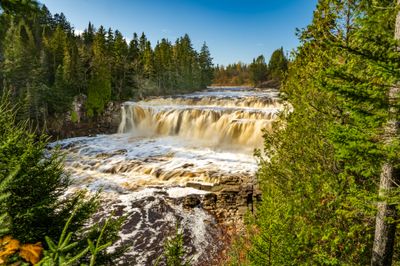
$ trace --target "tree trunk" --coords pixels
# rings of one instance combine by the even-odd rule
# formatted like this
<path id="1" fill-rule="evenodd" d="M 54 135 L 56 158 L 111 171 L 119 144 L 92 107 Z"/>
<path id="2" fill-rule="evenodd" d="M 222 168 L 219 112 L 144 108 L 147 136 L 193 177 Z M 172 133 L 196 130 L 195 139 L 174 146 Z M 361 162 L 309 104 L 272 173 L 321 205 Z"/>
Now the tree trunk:
<path id="1" fill-rule="evenodd" d="M 378 212 L 376 218 L 375 236 L 373 246 L 373 250 L 371 262 L 371 266 L 388 266 L 392 264 L 393 251 L 395 239 L 396 228 L 397 224 L 393 221 L 396 219 L 396 205 L 388 203 L 385 198 L 384 201 L 378 203 Z M 379 192 L 379 196 L 383 198 L 389 195 L 391 190 L 397 186 L 400 174 L 398 169 L 394 167 L 394 162 L 388 160 L 383 166 L 380 178 Z M 400 90 L 399 86 L 395 85 L 389 91 L 389 120 L 385 130 L 385 141 L 389 144 L 394 139 L 395 139 L 398 133 L 397 113 L 398 111 L 394 106 L 399 94 Z M 400 40 L 400 12 L 396 16 L 395 35 L 395 39 Z M 400 5 L 400 0 L 397 0 L 397 4 Z"/>

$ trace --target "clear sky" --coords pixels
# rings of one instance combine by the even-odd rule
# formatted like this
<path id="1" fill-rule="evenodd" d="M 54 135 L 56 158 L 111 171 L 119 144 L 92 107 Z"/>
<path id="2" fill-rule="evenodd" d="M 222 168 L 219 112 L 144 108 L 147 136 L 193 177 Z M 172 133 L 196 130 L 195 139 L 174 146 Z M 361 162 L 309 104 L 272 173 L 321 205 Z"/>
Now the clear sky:
<path id="1" fill-rule="evenodd" d="M 144 32 L 153 45 L 162 38 L 166 38 L 174 42 L 176 38 L 188 33 L 193 43 L 195 49 L 199 49 L 205 40 L 214 59 L 214 64 L 226 64 L 239 61 L 249 63 L 255 57 L 262 54 L 268 59 L 275 48 L 283 46 L 285 51 L 290 51 L 298 45 L 298 41 L 295 35 L 295 29 L 304 27 L 311 22 L 313 10 L 318 0 L 39 0 L 46 5 L 53 14 L 63 12 L 74 28 L 79 31 L 85 29 L 90 20 L 96 27 L 100 25 L 120 30 L 128 40 L 132 38 L 133 32 L 139 33 Z"/>

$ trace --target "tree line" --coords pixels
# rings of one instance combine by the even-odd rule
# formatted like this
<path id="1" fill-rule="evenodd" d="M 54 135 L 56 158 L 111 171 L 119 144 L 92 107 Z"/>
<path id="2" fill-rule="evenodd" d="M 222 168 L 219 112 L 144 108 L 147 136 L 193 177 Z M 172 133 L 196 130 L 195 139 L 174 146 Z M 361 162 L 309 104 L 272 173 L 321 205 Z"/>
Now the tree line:
<path id="1" fill-rule="evenodd" d="M 214 68 L 214 74 L 213 85 L 226 85 L 237 86 L 241 85 L 254 86 L 278 86 L 287 71 L 288 67 L 289 61 L 284 52 L 282 47 L 273 52 L 267 65 L 264 55 L 261 55 L 256 58 L 249 64 L 245 64 L 241 62 L 230 64 L 226 66 L 218 65 Z"/>
<path id="2" fill-rule="evenodd" d="M 96 28 L 90 22 L 82 34 L 77 34 L 66 18 L 63 13 L 52 15 L 44 4 L 36 8 L 26 8 L 15 11 L 13 4 L 6 6 L 14 1 L 5 1 L 0 19 L 0 92 L 11 91 L 11 101 L 21 106 L 18 119 L 28 118 L 40 125 L 44 125 L 48 118 L 60 116 L 71 109 L 71 103 L 76 95 L 87 95 L 86 112 L 89 117 L 100 115 L 110 100 L 120 101 L 147 96 L 187 92 L 202 89 L 211 84 L 213 76 L 213 62 L 208 48 L 205 42 L 199 52 L 194 49 L 190 38 L 187 34 L 179 38 L 173 43 L 165 38 L 157 42 L 154 49 L 144 33 L 139 36 L 135 32 L 129 44 L 119 30 L 106 29 L 102 26 Z"/>

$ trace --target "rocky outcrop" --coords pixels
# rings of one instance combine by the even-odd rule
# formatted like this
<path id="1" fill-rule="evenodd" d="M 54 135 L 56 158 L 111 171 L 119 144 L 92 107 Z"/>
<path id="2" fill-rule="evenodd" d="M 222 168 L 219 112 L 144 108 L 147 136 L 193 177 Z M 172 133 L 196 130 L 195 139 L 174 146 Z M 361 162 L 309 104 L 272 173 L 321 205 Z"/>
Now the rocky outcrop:
<path id="1" fill-rule="evenodd" d="M 204 195 L 188 195 L 184 201 L 184 206 L 188 208 L 199 206 L 213 214 L 218 222 L 229 227 L 240 227 L 243 223 L 244 217 L 247 212 L 253 212 L 257 202 L 261 200 L 261 192 L 258 187 L 254 178 L 243 176 L 231 176 L 224 178 L 217 184 L 208 184 L 192 182 L 188 182 L 186 186 L 211 192 Z"/>
<path id="2" fill-rule="evenodd" d="M 229 251 L 230 244 L 234 235 L 244 229 L 243 224 L 244 215 L 248 212 L 253 210 L 255 201 L 259 200 L 260 194 L 250 180 L 242 179 L 235 185 L 235 178 L 227 178 L 219 184 L 214 186 L 207 186 L 203 184 L 189 183 L 188 186 L 199 188 L 200 187 L 209 189 L 209 193 L 203 194 L 189 194 L 182 197 L 170 197 L 166 191 L 160 190 L 142 198 L 129 197 L 129 194 L 123 194 L 119 199 L 114 195 L 103 200 L 101 209 L 94 221 L 98 221 L 111 215 L 115 217 L 125 216 L 125 221 L 120 231 L 121 238 L 113 245 L 111 252 L 130 247 L 125 253 L 115 261 L 115 265 L 152 265 L 161 257 L 160 265 L 166 265 L 163 257 L 164 247 L 167 239 L 176 235 L 176 227 L 178 223 L 184 235 L 184 245 L 186 254 L 192 259 L 191 264 L 197 266 L 222 265 Z"/>
<path id="3" fill-rule="evenodd" d="M 121 120 L 121 102 L 109 102 L 105 108 L 103 113 L 101 116 L 91 117 L 91 118 L 86 115 L 86 110 L 85 106 L 86 98 L 85 94 L 75 97 L 75 98 L 72 104 L 72 110 L 66 113 L 65 115 L 53 118 L 47 123 L 47 133 L 54 138 L 58 139 L 82 136 L 91 136 L 99 134 L 112 134 L 117 132 L 119 124 Z"/>
<path id="4" fill-rule="evenodd" d="M 261 88 L 265 88 L 263 89 L 268 88 L 279 89 L 281 85 L 281 81 L 280 80 L 275 78 L 276 79 L 271 79 L 263 82 L 256 87 Z"/>

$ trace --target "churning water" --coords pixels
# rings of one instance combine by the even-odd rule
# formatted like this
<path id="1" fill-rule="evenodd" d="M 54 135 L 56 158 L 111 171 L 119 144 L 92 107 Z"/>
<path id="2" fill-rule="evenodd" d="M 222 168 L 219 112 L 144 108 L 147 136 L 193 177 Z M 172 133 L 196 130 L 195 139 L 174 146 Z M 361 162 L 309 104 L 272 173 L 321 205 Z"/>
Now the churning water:
<path id="1" fill-rule="evenodd" d="M 118 263 L 128 265 L 152 265 L 162 252 L 164 240 L 174 232 L 178 220 L 184 230 L 186 247 L 194 265 L 212 265 L 223 248 L 223 240 L 224 232 L 216 222 L 213 216 L 199 206 L 192 208 L 185 208 L 183 203 L 185 196 L 195 194 L 205 196 L 209 191 L 194 189 L 194 184 L 211 187 L 227 176 L 252 177 L 258 167 L 251 151 L 262 146 L 262 130 L 270 130 L 272 122 L 282 107 L 278 98 L 278 92 L 274 90 L 259 91 L 232 88 L 230 89 L 213 89 L 192 94 L 153 98 L 138 102 L 125 102 L 121 109 L 121 123 L 117 134 L 88 137 L 71 138 L 56 142 L 67 154 L 65 166 L 73 181 L 68 193 L 81 189 L 85 189 L 94 192 L 101 188 L 103 204 L 99 217 L 104 217 L 111 213 L 118 215 L 126 215 L 127 219 L 120 233 L 121 238 L 109 251 L 125 245 L 131 248 Z"/>

